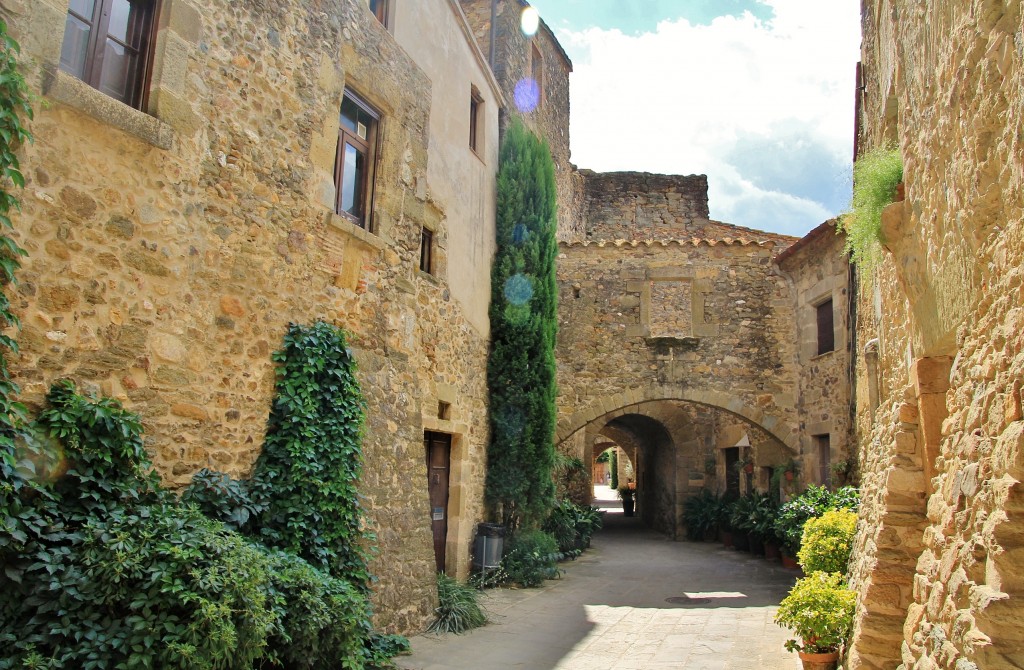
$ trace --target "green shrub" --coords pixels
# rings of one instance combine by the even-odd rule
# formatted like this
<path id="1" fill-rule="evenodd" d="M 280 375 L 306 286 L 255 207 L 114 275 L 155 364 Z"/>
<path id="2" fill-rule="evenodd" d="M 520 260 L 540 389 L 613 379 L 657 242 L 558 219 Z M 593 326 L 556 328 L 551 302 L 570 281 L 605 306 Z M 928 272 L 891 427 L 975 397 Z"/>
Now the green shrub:
<path id="1" fill-rule="evenodd" d="M 786 552 L 792 556 L 796 556 L 800 548 L 804 525 L 807 520 L 818 516 L 831 509 L 847 509 L 855 511 L 859 505 L 859 492 L 854 487 L 843 487 L 833 492 L 822 486 L 811 485 L 804 492 L 781 506 L 774 522 L 774 531 Z"/>
<path id="2" fill-rule="evenodd" d="M 252 500 L 247 482 L 232 479 L 226 474 L 204 468 L 194 475 L 192 481 L 182 494 L 182 502 L 194 505 L 206 516 L 220 521 L 235 530 L 243 530 L 252 518 L 263 512 L 263 506 Z"/>
<path id="3" fill-rule="evenodd" d="M 296 668 L 332 668 L 343 658 L 351 668 L 361 668 L 370 616 L 364 595 L 344 580 L 332 578 L 295 556 L 263 549 L 160 488 L 143 446 L 140 421 L 113 400 L 90 400 L 77 394 L 69 382 L 54 385 L 33 435 L 5 456 L 21 466 L 0 482 L 0 561 L 6 566 L 0 577 L 0 646 L 6 650 L 0 668 L 31 666 L 57 668 L 251 668 L 260 663 L 283 663 Z M 60 476 L 38 477 L 43 470 Z"/>
<path id="4" fill-rule="evenodd" d="M 564 556 L 573 557 L 578 556 L 582 551 L 590 546 L 592 535 L 603 525 L 603 514 L 597 507 L 577 505 L 569 501 L 563 500 L 556 503 L 542 529 L 556 540 L 559 550 Z"/>
<path id="5" fill-rule="evenodd" d="M 429 631 L 441 633 L 454 633 L 458 634 L 486 624 L 488 620 L 479 603 L 480 591 L 472 586 L 460 583 L 456 580 L 440 572 L 437 577 L 439 604 L 435 611 L 436 617 L 429 627 Z"/>
<path id="6" fill-rule="evenodd" d="M 829 510 L 820 517 L 810 519 L 805 523 L 801 550 L 797 555 L 802 568 L 808 573 L 817 571 L 845 573 L 852 550 L 853 540 L 856 532 L 857 514 L 848 510 Z"/>
<path id="7" fill-rule="evenodd" d="M 707 489 L 702 489 L 698 495 L 687 498 L 684 503 L 684 521 L 688 538 L 697 541 L 704 539 L 713 539 L 719 527 L 724 503 L 723 499 Z"/>
<path id="8" fill-rule="evenodd" d="M 838 650 L 846 641 L 852 632 L 856 598 L 855 592 L 846 588 L 843 576 L 837 573 L 814 572 L 798 581 L 780 605 L 775 617 L 775 622 L 792 630 L 801 638 L 801 643 L 794 639 L 786 641 L 786 648 L 791 651 L 802 651 L 806 653 L 825 653 Z"/>
<path id="9" fill-rule="evenodd" d="M 557 563 L 559 556 L 558 545 L 555 539 L 549 534 L 539 530 L 524 530 L 517 533 L 511 538 L 501 564 L 506 581 L 528 587 L 540 586 L 544 580 L 557 578 L 559 574 Z"/>
<path id="10" fill-rule="evenodd" d="M 879 146 L 865 153 L 855 162 L 853 178 L 853 193 L 850 211 L 841 217 L 840 224 L 847 236 L 846 248 L 851 258 L 866 277 L 881 259 L 881 216 L 883 208 L 893 201 L 896 188 L 903 178 L 903 165 L 899 150 L 894 147 Z"/>

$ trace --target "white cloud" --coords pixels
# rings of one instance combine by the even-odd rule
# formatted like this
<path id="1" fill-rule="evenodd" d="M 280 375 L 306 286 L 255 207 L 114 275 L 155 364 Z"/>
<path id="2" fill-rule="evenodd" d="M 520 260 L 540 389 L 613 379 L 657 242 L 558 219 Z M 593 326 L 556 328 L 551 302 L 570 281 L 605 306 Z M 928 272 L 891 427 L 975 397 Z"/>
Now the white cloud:
<path id="1" fill-rule="evenodd" d="M 574 60 L 571 96 L 573 161 L 579 166 L 601 171 L 624 170 L 709 175 L 711 216 L 737 224 L 800 235 L 837 212 L 834 193 L 817 193 L 811 182 L 821 183 L 821 170 L 832 171 L 838 179 L 852 158 L 854 68 L 859 55 L 859 3 L 855 0 L 766 0 L 775 13 L 773 19 L 763 22 L 750 15 L 717 18 L 709 25 L 692 25 L 684 20 L 660 22 L 656 32 L 630 36 L 615 30 L 558 31 L 559 38 Z M 745 147 L 771 148 L 772 155 L 735 157 Z M 787 183 L 772 183 L 786 160 L 793 162 Z M 793 188 L 801 173 L 808 175 L 808 188 Z M 782 146 L 772 138 L 784 128 L 786 141 Z M 765 171 L 759 171 L 760 158 L 765 158 Z M 800 164 L 810 156 L 816 165 Z"/>

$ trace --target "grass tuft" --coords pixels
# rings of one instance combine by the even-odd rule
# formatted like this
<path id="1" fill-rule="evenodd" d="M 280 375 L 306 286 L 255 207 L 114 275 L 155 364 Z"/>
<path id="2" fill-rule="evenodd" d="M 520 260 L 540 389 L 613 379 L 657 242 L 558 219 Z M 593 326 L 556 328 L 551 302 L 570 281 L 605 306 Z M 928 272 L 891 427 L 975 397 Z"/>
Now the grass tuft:
<path id="1" fill-rule="evenodd" d="M 439 606 L 435 611 L 437 616 L 435 620 L 429 627 L 429 631 L 437 633 L 454 633 L 459 634 L 471 629 L 484 625 L 489 621 L 479 602 L 481 592 L 469 585 L 460 583 L 455 579 L 439 573 L 437 579 Z"/>
<path id="2" fill-rule="evenodd" d="M 862 276 L 870 276 L 881 260 L 882 243 L 881 222 L 882 209 L 893 201 L 896 188 L 903 178 L 903 165 L 899 150 L 894 147 L 880 146 L 862 155 L 854 165 L 854 185 L 850 211 L 841 216 L 840 225 L 847 235 L 846 250 L 852 261 L 861 271 Z"/>

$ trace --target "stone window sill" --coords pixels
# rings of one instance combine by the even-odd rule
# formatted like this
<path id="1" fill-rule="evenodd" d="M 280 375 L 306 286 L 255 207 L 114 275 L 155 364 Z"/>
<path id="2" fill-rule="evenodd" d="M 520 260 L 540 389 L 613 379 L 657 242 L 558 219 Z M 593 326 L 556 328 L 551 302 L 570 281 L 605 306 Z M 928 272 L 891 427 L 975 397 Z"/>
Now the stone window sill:
<path id="1" fill-rule="evenodd" d="M 325 221 L 326 225 L 348 236 L 356 239 L 377 250 L 383 250 L 385 246 L 384 242 L 381 238 L 354 224 L 344 217 L 333 212 L 329 211 L 325 213 Z"/>
<path id="2" fill-rule="evenodd" d="M 101 122 L 119 129 L 161 149 L 170 149 L 174 133 L 171 127 L 158 119 L 110 97 L 60 69 L 46 74 L 43 87 L 43 94 L 50 98 L 86 114 Z"/>
<path id="3" fill-rule="evenodd" d="M 815 361 L 829 357 L 837 352 L 834 348 L 833 350 L 813 355 L 810 359 L 811 361 Z"/>

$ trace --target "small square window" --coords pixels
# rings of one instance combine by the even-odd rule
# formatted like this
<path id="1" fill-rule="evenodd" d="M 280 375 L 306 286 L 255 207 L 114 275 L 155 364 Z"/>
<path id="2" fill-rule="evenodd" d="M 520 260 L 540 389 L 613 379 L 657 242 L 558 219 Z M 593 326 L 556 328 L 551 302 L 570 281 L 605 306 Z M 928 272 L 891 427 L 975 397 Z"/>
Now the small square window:
<path id="1" fill-rule="evenodd" d="M 834 328 L 833 302 L 831 298 L 816 306 L 817 340 L 817 354 L 821 355 L 835 350 Z"/>
<path id="2" fill-rule="evenodd" d="M 390 0 L 369 0 L 369 7 L 371 11 L 382 25 L 389 28 Z"/>
<path id="3" fill-rule="evenodd" d="M 336 199 L 336 212 L 369 231 L 373 188 L 373 171 L 380 114 L 351 91 L 346 90 L 341 107 L 335 169 Z"/>
<path id="4" fill-rule="evenodd" d="M 478 90 L 474 86 L 471 91 L 470 110 L 470 116 L 469 120 L 470 124 L 469 145 L 472 150 L 479 153 L 482 147 L 481 136 L 481 117 L 483 105 L 483 99 Z"/>
<path id="5" fill-rule="evenodd" d="M 421 236 L 421 252 L 419 269 L 423 272 L 430 274 L 433 272 L 433 232 L 424 227 Z"/>
<path id="6" fill-rule="evenodd" d="M 143 108 L 155 22 L 155 0 L 70 0 L 66 20 L 59 65 L 61 69 L 113 98 L 138 109 Z"/>

